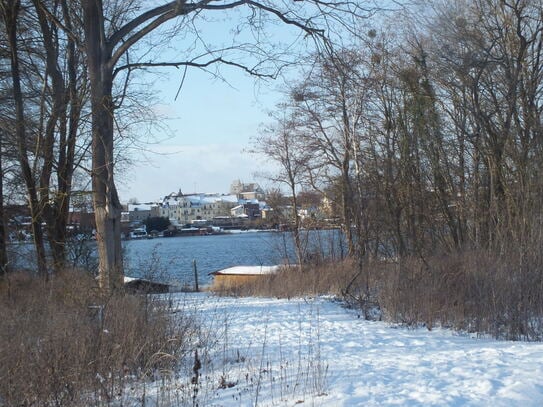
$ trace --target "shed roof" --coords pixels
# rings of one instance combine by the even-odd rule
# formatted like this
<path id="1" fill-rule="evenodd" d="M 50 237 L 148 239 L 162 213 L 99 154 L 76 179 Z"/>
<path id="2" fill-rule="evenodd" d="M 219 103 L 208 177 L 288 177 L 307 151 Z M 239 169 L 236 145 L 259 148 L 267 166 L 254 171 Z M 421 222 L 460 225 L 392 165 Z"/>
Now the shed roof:
<path id="1" fill-rule="evenodd" d="M 273 266 L 236 266 L 223 269 L 210 273 L 212 275 L 259 275 L 272 274 L 278 271 L 280 266 L 275 265 Z"/>

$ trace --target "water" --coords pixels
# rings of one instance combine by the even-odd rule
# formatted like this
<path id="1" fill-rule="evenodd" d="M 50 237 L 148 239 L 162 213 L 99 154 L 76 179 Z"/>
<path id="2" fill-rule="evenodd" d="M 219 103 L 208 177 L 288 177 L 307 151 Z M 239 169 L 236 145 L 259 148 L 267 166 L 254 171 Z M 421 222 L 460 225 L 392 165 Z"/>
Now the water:
<path id="1" fill-rule="evenodd" d="M 284 257 L 277 249 L 278 237 L 273 233 L 245 233 L 243 234 L 198 236 L 164 238 L 149 240 L 135 240 L 123 242 L 126 267 L 125 273 L 130 276 L 150 278 L 154 280 L 174 282 L 192 285 L 194 278 L 192 262 L 196 260 L 200 283 L 206 283 L 210 281 L 209 273 L 224 268 L 236 265 L 271 265 L 281 263 Z"/>
<path id="2" fill-rule="evenodd" d="M 241 265 L 268 265 L 296 263 L 291 232 L 247 232 L 219 235 L 163 238 L 123 241 L 123 253 L 126 276 L 147 278 L 153 281 L 192 286 L 194 282 L 193 260 L 196 260 L 199 284 L 207 284 L 211 282 L 210 273 L 227 267 Z M 311 231 L 301 234 L 307 252 L 312 256 L 329 257 L 341 257 L 343 252 L 341 233 L 337 230 L 326 230 L 322 231 Z M 77 257 L 80 265 L 86 269 L 93 269 L 96 265 L 96 244 L 93 240 L 75 244 L 69 249 L 70 257 Z M 14 265 L 23 268 L 32 268 L 35 263 L 35 252 L 32 244 L 10 245 Z"/>
<path id="3" fill-rule="evenodd" d="M 194 285 L 194 276 L 191 262 L 196 261 L 200 284 L 208 284 L 212 278 L 209 273 L 231 266 L 242 265 L 270 265 L 291 263 L 296 263 L 291 234 L 274 232 L 248 232 L 236 234 L 165 238 L 149 240 L 136 240 L 124 242 L 125 252 L 126 275 L 138 277 L 143 277 L 159 281 L 175 283 L 181 285 Z M 307 236 L 307 250 L 314 254 L 327 257 L 333 255 L 339 256 L 341 239 L 338 231 L 312 231 Z"/>

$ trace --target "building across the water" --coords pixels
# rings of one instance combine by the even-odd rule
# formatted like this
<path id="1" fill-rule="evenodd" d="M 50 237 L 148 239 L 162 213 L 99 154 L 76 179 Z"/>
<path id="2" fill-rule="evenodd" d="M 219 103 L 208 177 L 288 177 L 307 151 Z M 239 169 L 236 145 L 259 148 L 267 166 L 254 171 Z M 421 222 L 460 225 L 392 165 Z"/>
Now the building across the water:
<path id="1" fill-rule="evenodd" d="M 230 187 L 230 194 L 235 195 L 240 199 L 245 200 L 257 200 L 262 201 L 266 199 L 265 191 L 256 183 L 244 183 L 239 180 L 233 181 Z"/>
<path id="2" fill-rule="evenodd" d="M 195 222 L 201 220 L 207 220 L 222 216 L 229 216 L 231 209 L 239 204 L 237 196 L 233 195 L 215 194 L 184 194 L 180 193 L 172 193 L 166 196 L 159 205 L 158 211 L 160 216 L 167 218 L 174 224 L 183 225 Z"/>

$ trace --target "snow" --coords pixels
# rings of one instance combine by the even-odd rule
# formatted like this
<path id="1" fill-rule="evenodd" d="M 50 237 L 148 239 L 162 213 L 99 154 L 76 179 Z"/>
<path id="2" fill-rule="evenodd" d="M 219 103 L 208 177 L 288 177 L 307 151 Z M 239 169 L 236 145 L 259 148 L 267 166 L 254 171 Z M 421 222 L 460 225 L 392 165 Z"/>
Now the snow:
<path id="1" fill-rule="evenodd" d="M 409 329 L 380 322 L 365 321 L 354 311 L 343 308 L 339 303 L 323 298 L 282 300 L 272 299 L 215 297 L 208 293 L 178 294 L 174 297 L 185 312 L 194 312 L 204 326 L 216 335 L 213 348 L 201 353 L 203 361 L 198 395 L 201 406 L 343 406 L 538 406 L 543 405 L 543 344 L 499 341 L 462 335 L 446 329 Z"/>
<path id="2" fill-rule="evenodd" d="M 238 203 L 238 199 L 236 195 L 207 194 L 202 194 L 198 195 L 190 195 L 186 197 L 192 204 L 198 206 L 206 204 L 211 204 L 221 202 Z"/>

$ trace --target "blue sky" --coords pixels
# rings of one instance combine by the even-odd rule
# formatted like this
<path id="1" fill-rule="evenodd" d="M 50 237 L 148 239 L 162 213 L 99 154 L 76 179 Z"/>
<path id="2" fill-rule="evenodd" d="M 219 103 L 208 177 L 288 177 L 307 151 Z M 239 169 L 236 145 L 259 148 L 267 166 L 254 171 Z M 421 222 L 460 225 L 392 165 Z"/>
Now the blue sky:
<path id="1" fill-rule="evenodd" d="M 143 76 L 143 83 L 153 83 L 152 91 L 162 102 L 154 107 L 159 114 L 167 118 L 163 123 L 170 131 L 156 130 L 155 138 L 164 140 L 159 144 L 149 145 L 147 153 L 136 152 L 133 156 L 134 164 L 129 170 L 122 169 L 117 177 L 118 190 L 123 203 L 134 197 L 141 202 L 148 202 L 180 189 L 185 193 L 198 192 L 228 192 L 231 182 L 237 178 L 245 182 L 257 181 L 265 188 L 269 186 L 265 179 L 254 177 L 255 173 L 274 172 L 274 165 L 265 159 L 243 151 L 250 147 L 250 139 L 258 134 L 260 125 L 269 121 L 268 113 L 283 99 L 284 79 L 266 82 L 262 80 L 255 84 L 255 79 L 239 69 L 222 65 L 219 71 L 228 84 L 196 68 L 189 69 L 179 96 L 176 101 L 175 96 L 182 80 L 182 69 L 162 69 L 160 77 L 153 75 Z M 245 8 L 237 8 L 228 12 L 204 12 L 184 21 L 172 22 L 170 27 L 164 26 L 162 33 L 157 33 L 158 42 L 143 42 L 140 52 L 135 51 L 142 62 L 187 61 L 200 55 L 199 63 L 218 56 L 250 66 L 258 62 L 269 68 L 298 61 L 298 56 L 314 48 L 314 42 L 295 28 L 273 19 L 265 21 L 263 30 L 254 29 L 260 23 L 258 11 Z M 303 19 L 309 18 L 318 25 L 324 26 L 319 10 L 301 2 L 285 2 L 293 14 Z M 331 34 L 342 43 L 350 37 L 340 28 Z M 293 64 L 283 77 L 296 78 L 297 64 Z M 222 50 L 209 56 L 209 49 Z M 178 34 L 171 37 L 173 30 Z"/>
<path id="2" fill-rule="evenodd" d="M 282 98 L 280 91 L 282 80 L 255 82 L 254 78 L 239 69 L 223 65 L 220 69 L 221 75 L 229 81 L 226 83 L 196 68 L 189 69 L 177 101 L 175 97 L 181 81 L 182 71 L 174 68 L 161 69 L 160 76 L 144 73 L 143 82 L 154 82 L 152 89 L 161 103 L 154 107 L 159 114 L 168 118 L 163 123 L 170 131 L 156 130 L 155 138 L 164 140 L 157 145 L 148 145 L 149 153 L 134 152 L 133 158 L 135 163 L 128 171 L 123 170 L 116 176 L 121 201 L 125 202 L 134 197 L 141 202 L 152 201 L 180 188 L 184 193 L 199 192 L 228 192 L 231 183 L 235 178 L 246 182 L 255 181 L 265 185 L 265 180 L 254 177 L 254 172 L 273 171 L 272 165 L 263 159 L 243 151 L 249 147 L 251 137 L 256 136 L 260 125 L 268 120 L 268 114 Z M 220 18 L 215 21 L 204 20 L 197 34 L 204 42 L 216 44 L 220 47 L 229 47 L 240 15 L 235 13 L 231 19 Z M 144 57 L 150 60 L 186 60 L 205 51 L 193 47 L 201 47 L 184 33 L 182 38 L 162 44 Z M 258 45 L 267 44 L 269 49 L 270 42 L 280 42 L 287 46 L 297 39 L 301 44 L 299 33 L 283 25 L 271 26 L 270 35 L 258 40 Z M 251 61 L 238 52 L 233 55 L 234 60 Z M 249 42 L 247 34 L 242 34 L 237 38 L 243 42 Z M 291 58 L 298 46 L 289 50 Z"/>
<path id="3" fill-rule="evenodd" d="M 265 184 L 265 180 L 254 178 L 254 172 L 273 168 L 261 158 L 243 151 L 249 147 L 251 137 L 257 135 L 260 124 L 268 120 L 267 111 L 271 110 L 281 97 L 280 93 L 274 89 L 279 83 L 255 83 L 255 79 L 231 68 L 224 75 L 228 77 L 229 85 L 197 69 L 189 70 L 183 87 L 177 99 L 175 95 L 181 81 L 179 71 L 172 69 L 167 76 L 156 81 L 155 88 L 162 103 L 154 107 L 161 115 L 168 118 L 164 123 L 168 130 L 154 130 L 163 134 L 154 134 L 162 142 L 148 146 L 149 152 L 136 152 L 134 166 L 126 173 L 120 174 L 118 184 L 121 200 L 125 202 L 132 197 L 142 202 L 154 200 L 180 188 L 184 193 L 199 192 L 228 192 L 230 183 L 238 178 L 246 182 L 255 180 Z"/>

